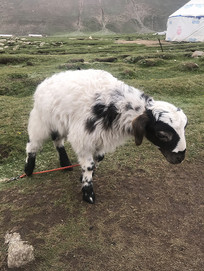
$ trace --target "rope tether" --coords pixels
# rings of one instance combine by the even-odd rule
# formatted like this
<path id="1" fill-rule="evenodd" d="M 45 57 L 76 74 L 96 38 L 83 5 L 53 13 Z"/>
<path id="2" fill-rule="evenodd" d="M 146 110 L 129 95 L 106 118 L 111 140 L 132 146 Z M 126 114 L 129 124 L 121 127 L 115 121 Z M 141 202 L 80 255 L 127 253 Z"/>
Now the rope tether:
<path id="1" fill-rule="evenodd" d="M 63 170 L 66 169 L 76 167 L 81 165 L 79 164 L 74 164 L 76 165 L 67 166 L 54 169 L 46 170 L 38 172 L 33 172 L 32 175 L 34 175 L 46 173 L 57 171 Z M 25 173 L 21 175 L 19 175 L 16 177 L 12 177 L 12 178 L 8 180 L 8 182 L 20 179 L 21 178 L 23 178 L 27 176 Z"/>

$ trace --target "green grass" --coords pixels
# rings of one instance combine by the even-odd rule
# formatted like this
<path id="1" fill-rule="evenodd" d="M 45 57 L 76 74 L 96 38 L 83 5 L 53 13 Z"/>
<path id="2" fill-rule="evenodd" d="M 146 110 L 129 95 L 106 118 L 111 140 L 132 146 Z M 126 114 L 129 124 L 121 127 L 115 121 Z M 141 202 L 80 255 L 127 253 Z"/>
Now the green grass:
<path id="1" fill-rule="evenodd" d="M 185 224 L 187 228 L 198 223 L 199 214 L 194 218 L 189 214 L 189 221 L 184 220 L 183 213 L 193 208 L 194 212 L 200 212 L 195 200 L 200 194 L 199 186 L 203 174 L 197 170 L 197 166 L 203 163 L 204 135 L 204 62 L 203 58 L 194 59 L 190 57 L 193 50 L 204 50 L 203 43 L 190 44 L 186 43 L 171 43 L 163 45 L 164 53 L 160 49 L 159 44 L 150 47 L 136 44 L 115 44 L 116 39 L 134 40 L 138 38 L 156 40 L 156 36 L 144 35 L 131 35 L 111 36 L 96 37 L 92 40 L 85 37 L 55 37 L 18 39 L 14 42 L 8 39 L 4 46 L 8 45 L 0 55 L 0 112 L 0 194 L 1 198 L 0 241 L 3 244 L 3 237 L 6 232 L 15 229 L 21 233 L 23 237 L 35 246 L 36 261 L 24 269 L 33 271 L 76 270 L 141 270 L 145 271 L 154 270 L 186 270 L 181 262 L 185 262 L 189 270 L 194 266 L 190 259 L 194 259 L 197 270 L 201 271 L 199 262 L 196 258 L 200 251 L 190 243 L 189 248 L 183 232 L 172 232 Z M 114 153 L 108 154 L 95 175 L 98 203 L 93 206 L 82 203 L 79 179 L 80 175 L 79 167 L 70 173 L 61 172 L 35 176 L 11 183 L 1 182 L 5 179 L 23 173 L 25 158 L 25 148 L 28 137 L 27 132 L 27 123 L 33 100 L 32 96 L 37 85 L 43 80 L 54 73 L 76 68 L 85 68 L 104 69 L 128 84 L 141 89 L 156 99 L 168 101 L 182 108 L 188 117 L 189 123 L 186 132 L 188 154 L 181 171 L 167 164 L 155 147 L 145 140 L 141 146 L 136 149 L 133 141 L 128 142 Z M 36 171 L 59 167 L 59 161 L 52 142 L 47 142 L 37 157 Z M 0 249 L 0 267 L 5 270 L 6 245 L 2 245 Z M 174 180 L 178 174 L 186 186 L 182 188 L 182 182 L 178 182 L 174 191 L 169 173 Z M 66 147 L 73 163 L 77 163 L 77 158 L 67 142 Z M 115 62 L 100 62 L 95 59 L 115 57 Z M 195 69 L 187 68 L 189 63 L 196 63 L 199 67 Z M 183 177 L 182 170 L 186 173 L 186 178 L 191 175 L 192 184 Z M 166 226 L 161 223 L 159 217 L 165 217 Z M 169 210 L 169 218 L 164 215 Z M 84 62 L 76 61 L 83 58 Z M 167 233 L 165 226 L 170 228 Z M 179 252 L 180 248 L 185 250 Z M 193 233 L 189 230 L 189 235 Z"/>

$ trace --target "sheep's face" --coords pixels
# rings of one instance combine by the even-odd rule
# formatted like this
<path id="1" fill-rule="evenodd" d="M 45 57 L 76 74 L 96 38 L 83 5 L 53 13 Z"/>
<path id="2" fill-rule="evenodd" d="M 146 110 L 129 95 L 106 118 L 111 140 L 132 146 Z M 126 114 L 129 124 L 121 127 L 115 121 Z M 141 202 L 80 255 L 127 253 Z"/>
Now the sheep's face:
<path id="1" fill-rule="evenodd" d="M 137 121 L 142 122 L 143 127 L 143 131 L 141 134 L 145 135 L 147 139 L 157 146 L 169 163 L 176 164 L 183 162 L 185 155 L 186 147 L 185 132 L 185 128 L 187 124 L 187 118 L 181 109 L 177 108 L 171 104 L 164 102 L 154 102 L 147 110 L 146 112 L 133 122 L 133 128 L 136 122 L 137 127 L 135 130 L 135 140 L 137 145 L 141 144 L 142 140 L 137 141 L 137 129 L 140 125 L 142 124 L 138 125 Z"/>

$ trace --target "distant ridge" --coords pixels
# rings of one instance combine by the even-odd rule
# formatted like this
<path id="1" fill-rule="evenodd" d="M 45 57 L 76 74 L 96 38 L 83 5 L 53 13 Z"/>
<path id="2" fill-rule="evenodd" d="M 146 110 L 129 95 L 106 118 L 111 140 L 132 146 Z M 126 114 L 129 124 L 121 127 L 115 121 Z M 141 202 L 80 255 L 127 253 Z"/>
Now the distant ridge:
<path id="1" fill-rule="evenodd" d="M 79 33 L 96 32 L 104 34 L 107 33 L 124 33 L 162 31 L 166 29 L 166 24 L 168 16 L 188 1 L 184 0 L 99 0 L 34 0 L 0 0 L 0 33 L 3 34 L 26 35 L 30 33 L 53 35 L 54 34 L 64 34 L 72 32 Z"/>

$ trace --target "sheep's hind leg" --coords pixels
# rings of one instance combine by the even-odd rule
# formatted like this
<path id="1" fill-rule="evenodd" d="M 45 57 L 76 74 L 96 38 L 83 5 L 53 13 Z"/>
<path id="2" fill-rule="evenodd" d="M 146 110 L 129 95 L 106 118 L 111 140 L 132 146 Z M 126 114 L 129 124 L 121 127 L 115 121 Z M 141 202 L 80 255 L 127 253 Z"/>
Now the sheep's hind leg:
<path id="1" fill-rule="evenodd" d="M 27 144 L 26 149 L 27 156 L 26 161 L 26 162 L 24 170 L 27 176 L 31 176 L 35 167 L 36 155 L 37 151 L 39 150 L 42 145 L 42 143 L 29 141 Z"/>
<path id="2" fill-rule="evenodd" d="M 41 116 L 38 111 L 34 108 L 33 108 L 30 114 L 29 122 L 28 124 L 28 128 L 29 140 L 26 146 L 26 151 L 27 155 L 25 167 L 25 172 L 27 176 L 33 175 L 32 174 L 35 167 L 36 154 L 38 150 L 42 147 L 44 140 L 48 138 L 49 134 L 47 127 L 45 125 L 42 120 Z"/>
<path id="3" fill-rule="evenodd" d="M 93 190 L 93 171 L 95 168 L 95 164 L 93 160 L 94 159 L 90 159 L 83 162 L 80 162 L 80 163 L 82 167 L 82 179 L 81 177 L 82 186 L 83 200 L 89 203 L 93 204 L 95 201 L 95 194 Z"/>
<path id="4" fill-rule="evenodd" d="M 51 137 L 54 142 L 54 144 L 59 155 L 59 158 L 61 167 L 71 166 L 72 165 L 69 159 L 64 146 L 64 139 L 59 137 L 58 133 L 52 133 Z M 71 171 L 74 169 L 72 168 L 67 168 L 69 169 L 65 169 Z"/>

